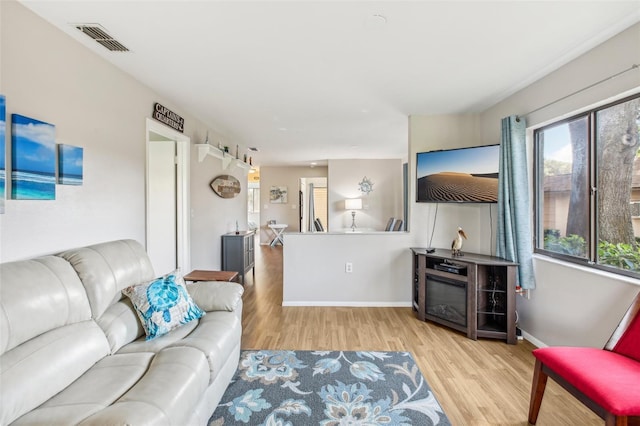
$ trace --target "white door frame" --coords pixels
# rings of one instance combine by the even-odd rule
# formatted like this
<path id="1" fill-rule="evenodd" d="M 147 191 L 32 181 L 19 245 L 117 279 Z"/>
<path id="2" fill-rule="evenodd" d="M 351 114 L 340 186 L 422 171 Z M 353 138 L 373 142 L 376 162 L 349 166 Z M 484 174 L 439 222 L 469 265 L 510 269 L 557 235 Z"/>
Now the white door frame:
<path id="1" fill-rule="evenodd" d="M 185 274 L 189 273 L 191 265 L 190 254 L 189 188 L 190 146 L 190 137 L 184 135 L 151 118 L 146 118 L 146 162 L 145 185 L 145 207 L 146 211 L 145 218 L 146 229 L 145 236 L 145 248 L 148 244 L 149 224 L 149 178 L 149 144 L 153 143 L 150 139 L 150 132 L 156 133 L 176 142 L 176 209 L 177 267 Z"/>

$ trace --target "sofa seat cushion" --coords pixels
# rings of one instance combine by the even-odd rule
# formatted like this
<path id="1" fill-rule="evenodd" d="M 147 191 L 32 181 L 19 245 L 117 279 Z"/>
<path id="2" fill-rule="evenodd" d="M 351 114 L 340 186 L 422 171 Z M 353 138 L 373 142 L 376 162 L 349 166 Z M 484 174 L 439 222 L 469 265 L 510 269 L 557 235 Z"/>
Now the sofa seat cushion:
<path id="1" fill-rule="evenodd" d="M 150 353 L 120 354 L 109 356 L 97 364 L 78 380 L 58 395 L 35 410 L 19 419 L 16 425 L 33 424 L 72 424 L 89 425 L 124 424 L 147 425 L 178 425 L 187 424 L 191 411 L 197 404 L 208 385 L 208 366 L 202 352 L 191 348 L 168 348 L 156 354 Z"/>
<path id="2" fill-rule="evenodd" d="M 48 400 L 79 378 L 97 362 L 109 354 L 107 339 L 94 321 L 90 320 L 57 328 L 38 336 L 3 354 L 0 358 L 0 381 L 2 388 L 0 395 L 0 424 L 7 424 Z"/>
<path id="3" fill-rule="evenodd" d="M 130 389 L 143 377 L 155 355 L 154 353 L 139 353 L 135 354 L 113 355 L 104 358 L 68 387 L 58 394 L 34 410 L 18 419 L 15 424 L 76 424 L 114 403 Z"/>
<path id="4" fill-rule="evenodd" d="M 201 351 L 205 355 L 209 365 L 210 375 L 210 381 L 213 382 L 222 368 L 225 362 L 232 354 L 234 349 L 238 344 L 241 339 L 242 330 L 240 317 L 235 312 L 218 311 L 214 312 L 208 312 L 206 316 L 201 319 L 199 324 L 194 331 L 180 341 L 173 344 L 172 346 L 185 346 L 195 348 Z"/>
<path id="5" fill-rule="evenodd" d="M 125 394 L 116 402 L 79 423 L 81 425 L 131 424 L 136 425 L 187 425 L 194 408 L 198 404 L 208 385 L 208 366 L 204 355 L 196 349 L 185 347 L 173 347 L 164 349 L 154 357 L 145 375 Z"/>
<path id="6" fill-rule="evenodd" d="M 551 369 L 561 374 L 564 379 L 585 395 L 609 412 L 622 416 L 640 416 L 640 363 L 633 359 L 617 353 L 595 348 L 575 347 L 547 347 L 537 349 L 533 351 L 534 356 Z"/>
<path id="7" fill-rule="evenodd" d="M 141 336 L 145 334 L 144 330 L 129 298 L 125 296 L 120 300 L 108 307 L 100 318 L 96 320 L 106 335 L 110 345 L 112 353 L 116 353 L 125 345 L 135 341 Z M 241 297 L 244 290 L 240 284 L 226 282 L 201 282 L 186 285 L 188 291 L 196 305 L 208 312 L 217 310 L 232 311 L 238 309 L 241 303 Z M 145 351 L 156 352 L 160 349 L 169 345 L 168 341 L 173 342 L 186 336 L 194 329 L 198 322 L 196 321 L 184 325 L 168 334 L 152 340 L 142 348 L 136 351 Z"/>
<path id="8" fill-rule="evenodd" d="M 158 338 L 151 340 L 139 339 L 122 347 L 117 353 L 154 352 L 158 352 L 165 348 L 186 346 L 198 349 L 205 355 L 209 365 L 210 375 L 210 380 L 213 381 L 241 338 L 242 329 L 241 324 L 241 310 L 232 312 L 223 311 L 209 312 L 198 321 L 193 321 Z"/>
<path id="9" fill-rule="evenodd" d="M 200 320 L 196 320 L 188 323 L 183 326 L 173 330 L 167 334 L 151 340 L 146 340 L 144 334 L 136 340 L 120 348 L 117 353 L 153 352 L 157 353 L 166 348 L 178 343 L 196 329 Z"/>

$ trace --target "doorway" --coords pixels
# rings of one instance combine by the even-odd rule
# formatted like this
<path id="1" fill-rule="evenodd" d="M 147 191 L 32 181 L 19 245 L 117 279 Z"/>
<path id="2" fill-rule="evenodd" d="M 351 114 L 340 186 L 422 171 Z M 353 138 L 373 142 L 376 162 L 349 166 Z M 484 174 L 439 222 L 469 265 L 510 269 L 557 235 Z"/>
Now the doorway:
<path id="1" fill-rule="evenodd" d="M 248 212 L 247 221 L 249 230 L 258 230 L 261 222 L 260 217 L 260 172 L 258 167 L 252 167 L 248 173 L 247 180 L 248 202 Z"/>
<path id="2" fill-rule="evenodd" d="M 190 271 L 188 204 L 188 182 L 190 138 L 151 119 L 147 119 L 146 128 L 147 163 L 146 186 L 146 249 L 156 274 L 165 274 L 179 268 L 184 274 Z"/>
<path id="3" fill-rule="evenodd" d="M 325 232 L 328 228 L 328 204 L 327 181 L 327 177 L 316 177 L 312 178 L 300 178 L 299 203 L 299 208 L 300 232 Z"/>

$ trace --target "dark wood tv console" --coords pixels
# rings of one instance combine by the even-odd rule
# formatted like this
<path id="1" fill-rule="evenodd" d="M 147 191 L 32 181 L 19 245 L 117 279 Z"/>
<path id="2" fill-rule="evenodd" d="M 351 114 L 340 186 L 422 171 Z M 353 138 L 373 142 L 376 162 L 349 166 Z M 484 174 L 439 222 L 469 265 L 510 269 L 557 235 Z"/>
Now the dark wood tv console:
<path id="1" fill-rule="evenodd" d="M 452 256 L 451 250 L 437 249 L 429 254 L 425 248 L 411 248 L 413 259 L 413 280 L 412 284 L 413 308 L 420 320 L 429 320 L 462 332 L 470 339 L 485 338 L 503 339 L 510 344 L 516 344 L 515 288 L 517 264 L 501 258 L 485 255 L 463 252 L 463 256 Z"/>

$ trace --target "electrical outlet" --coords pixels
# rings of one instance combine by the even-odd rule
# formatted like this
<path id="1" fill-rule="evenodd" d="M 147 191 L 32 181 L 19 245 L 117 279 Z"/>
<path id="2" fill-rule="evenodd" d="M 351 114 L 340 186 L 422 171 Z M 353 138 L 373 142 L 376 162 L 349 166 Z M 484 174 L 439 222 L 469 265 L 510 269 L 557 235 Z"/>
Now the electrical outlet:
<path id="1" fill-rule="evenodd" d="M 348 273 L 352 273 L 353 271 L 353 264 L 350 262 L 346 262 L 345 265 L 345 272 Z"/>

